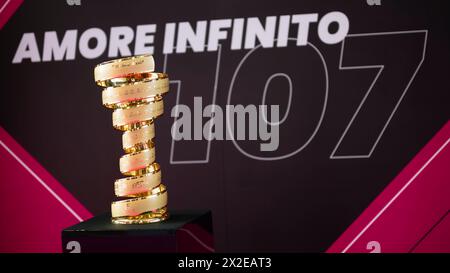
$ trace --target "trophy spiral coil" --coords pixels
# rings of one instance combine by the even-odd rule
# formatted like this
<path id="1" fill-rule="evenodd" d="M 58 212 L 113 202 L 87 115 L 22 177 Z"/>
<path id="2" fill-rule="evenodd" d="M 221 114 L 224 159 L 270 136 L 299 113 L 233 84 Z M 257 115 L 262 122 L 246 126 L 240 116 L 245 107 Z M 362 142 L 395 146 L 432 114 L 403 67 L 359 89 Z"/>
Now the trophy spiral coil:
<path id="1" fill-rule="evenodd" d="M 169 79 L 167 74 L 154 72 L 154 58 L 150 55 L 140 55 L 104 62 L 96 66 L 94 70 L 94 75 L 97 85 L 104 87 L 102 94 L 103 105 L 108 108 L 113 109 L 112 119 L 114 128 L 123 131 L 122 140 L 125 153 L 119 160 L 120 172 L 127 177 L 116 180 L 114 184 L 116 197 L 123 197 L 128 199 L 116 201 L 111 204 L 112 219 L 113 223 L 122 224 L 139 224 L 159 222 L 168 218 L 167 205 L 167 189 L 161 182 L 161 167 L 155 160 L 155 145 L 154 141 L 155 133 L 154 120 L 163 114 L 163 96 L 169 89 Z"/>

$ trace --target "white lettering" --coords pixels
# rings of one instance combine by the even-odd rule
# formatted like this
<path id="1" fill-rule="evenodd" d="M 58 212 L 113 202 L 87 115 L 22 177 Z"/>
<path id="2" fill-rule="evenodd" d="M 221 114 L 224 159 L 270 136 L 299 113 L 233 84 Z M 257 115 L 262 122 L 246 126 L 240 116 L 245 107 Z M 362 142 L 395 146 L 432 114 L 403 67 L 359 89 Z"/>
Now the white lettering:
<path id="1" fill-rule="evenodd" d="M 116 57 L 120 55 L 123 56 L 130 56 L 131 52 L 129 46 L 129 45 L 133 40 L 134 36 L 134 32 L 132 28 L 127 26 L 120 27 L 112 27 L 110 33 L 110 39 L 109 46 L 108 57 Z"/>
<path id="2" fill-rule="evenodd" d="M 154 43 L 154 35 L 149 35 L 156 32 L 156 25 L 154 24 L 149 24 L 147 25 L 138 25 L 136 31 L 135 51 L 134 53 L 135 55 L 148 54 L 153 54 L 154 48 L 154 47 L 149 45 Z"/>
<path id="3" fill-rule="evenodd" d="M 29 59 L 33 62 L 40 62 L 40 57 L 38 47 L 37 48 L 36 38 L 34 33 L 24 33 L 17 49 L 15 55 L 13 59 L 13 63 L 20 63 L 25 59 Z"/>
<path id="4" fill-rule="evenodd" d="M 331 12 L 323 16 L 318 26 L 318 33 L 319 37 L 324 43 L 329 44 L 335 44 L 341 42 L 345 38 L 348 33 L 349 29 L 349 21 L 347 17 L 344 13 L 340 12 Z M 336 22 L 338 25 L 338 30 L 333 34 L 329 33 L 329 27 L 332 22 Z"/>
<path id="5" fill-rule="evenodd" d="M 107 39 L 106 35 L 104 31 L 98 28 L 92 28 L 85 31 L 81 36 L 79 42 L 79 50 L 82 56 L 88 59 L 92 59 L 97 58 L 102 55 L 106 48 L 107 44 Z M 89 41 L 94 38 L 97 42 L 94 48 L 89 48 Z"/>

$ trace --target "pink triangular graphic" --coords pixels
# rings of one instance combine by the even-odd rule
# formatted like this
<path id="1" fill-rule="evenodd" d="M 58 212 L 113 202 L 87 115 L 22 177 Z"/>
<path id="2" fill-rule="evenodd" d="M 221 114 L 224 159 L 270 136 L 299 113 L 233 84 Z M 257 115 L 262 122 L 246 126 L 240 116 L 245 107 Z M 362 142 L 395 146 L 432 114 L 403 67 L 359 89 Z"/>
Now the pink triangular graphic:
<path id="1" fill-rule="evenodd" d="M 338 239 L 326 252 L 450 252 L 450 218 L 449 214 L 450 204 L 450 121 L 444 126 L 432 139 L 397 176 L 357 219 Z"/>
<path id="2" fill-rule="evenodd" d="M 0 31 L 3 27 L 8 21 L 20 6 L 23 2 L 23 0 L 0 0 Z"/>
<path id="3" fill-rule="evenodd" d="M 29 154 L 0 126 L 0 190 L 1 194 L 0 207 L 1 222 L 0 229 L 0 252 L 61 252 L 61 233 L 62 229 L 92 217 L 91 213 L 81 204 L 49 173 Z"/>

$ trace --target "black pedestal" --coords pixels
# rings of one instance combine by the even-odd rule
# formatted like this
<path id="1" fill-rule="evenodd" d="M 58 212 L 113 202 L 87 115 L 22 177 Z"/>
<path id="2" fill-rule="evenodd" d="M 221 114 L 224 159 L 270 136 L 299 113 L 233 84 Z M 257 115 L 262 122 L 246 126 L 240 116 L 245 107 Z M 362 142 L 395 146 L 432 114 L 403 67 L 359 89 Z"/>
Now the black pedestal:
<path id="1" fill-rule="evenodd" d="M 161 252 L 214 252 L 212 224 L 212 217 L 210 211 L 170 211 L 170 218 L 165 221 L 158 223 L 139 225 L 130 225 L 112 224 L 110 215 L 105 215 L 97 216 L 73 226 L 62 230 L 62 246 L 63 252 Z"/>

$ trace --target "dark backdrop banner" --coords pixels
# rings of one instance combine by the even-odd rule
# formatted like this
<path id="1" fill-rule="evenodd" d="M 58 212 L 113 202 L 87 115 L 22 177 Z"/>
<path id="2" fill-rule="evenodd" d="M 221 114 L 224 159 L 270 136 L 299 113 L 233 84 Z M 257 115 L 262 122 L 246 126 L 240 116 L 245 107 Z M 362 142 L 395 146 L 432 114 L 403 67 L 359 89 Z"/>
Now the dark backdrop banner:
<path id="1" fill-rule="evenodd" d="M 305 1 L 136 1 L 59 1 L 25 1 L 1 30 L 1 58 L 0 125 L 81 203 L 94 215 L 108 211 L 113 198 L 113 181 L 121 176 L 118 166 L 121 151 L 121 133 L 112 129 L 111 112 L 101 106 L 101 90 L 94 84 L 93 69 L 95 65 L 108 59 L 153 52 L 157 70 L 169 73 L 171 81 L 169 94 L 165 98 L 165 115 L 156 122 L 157 161 L 162 165 L 164 183 L 168 186 L 170 196 L 169 209 L 212 209 L 217 251 L 326 251 L 449 120 L 449 19 L 446 1 Z M 274 120 L 276 113 L 264 115 L 260 105 L 279 105 L 279 122 L 274 122 L 265 135 L 260 117 Z M 250 111 L 232 121 L 226 116 L 227 107 L 240 105 Z M 243 129 L 241 137 L 227 138 L 228 129 Z M 215 122 L 214 140 L 209 139 L 211 120 Z M 214 105 L 215 115 L 211 118 L 209 105 Z M 14 183 L 3 178 L 1 183 Z"/>

